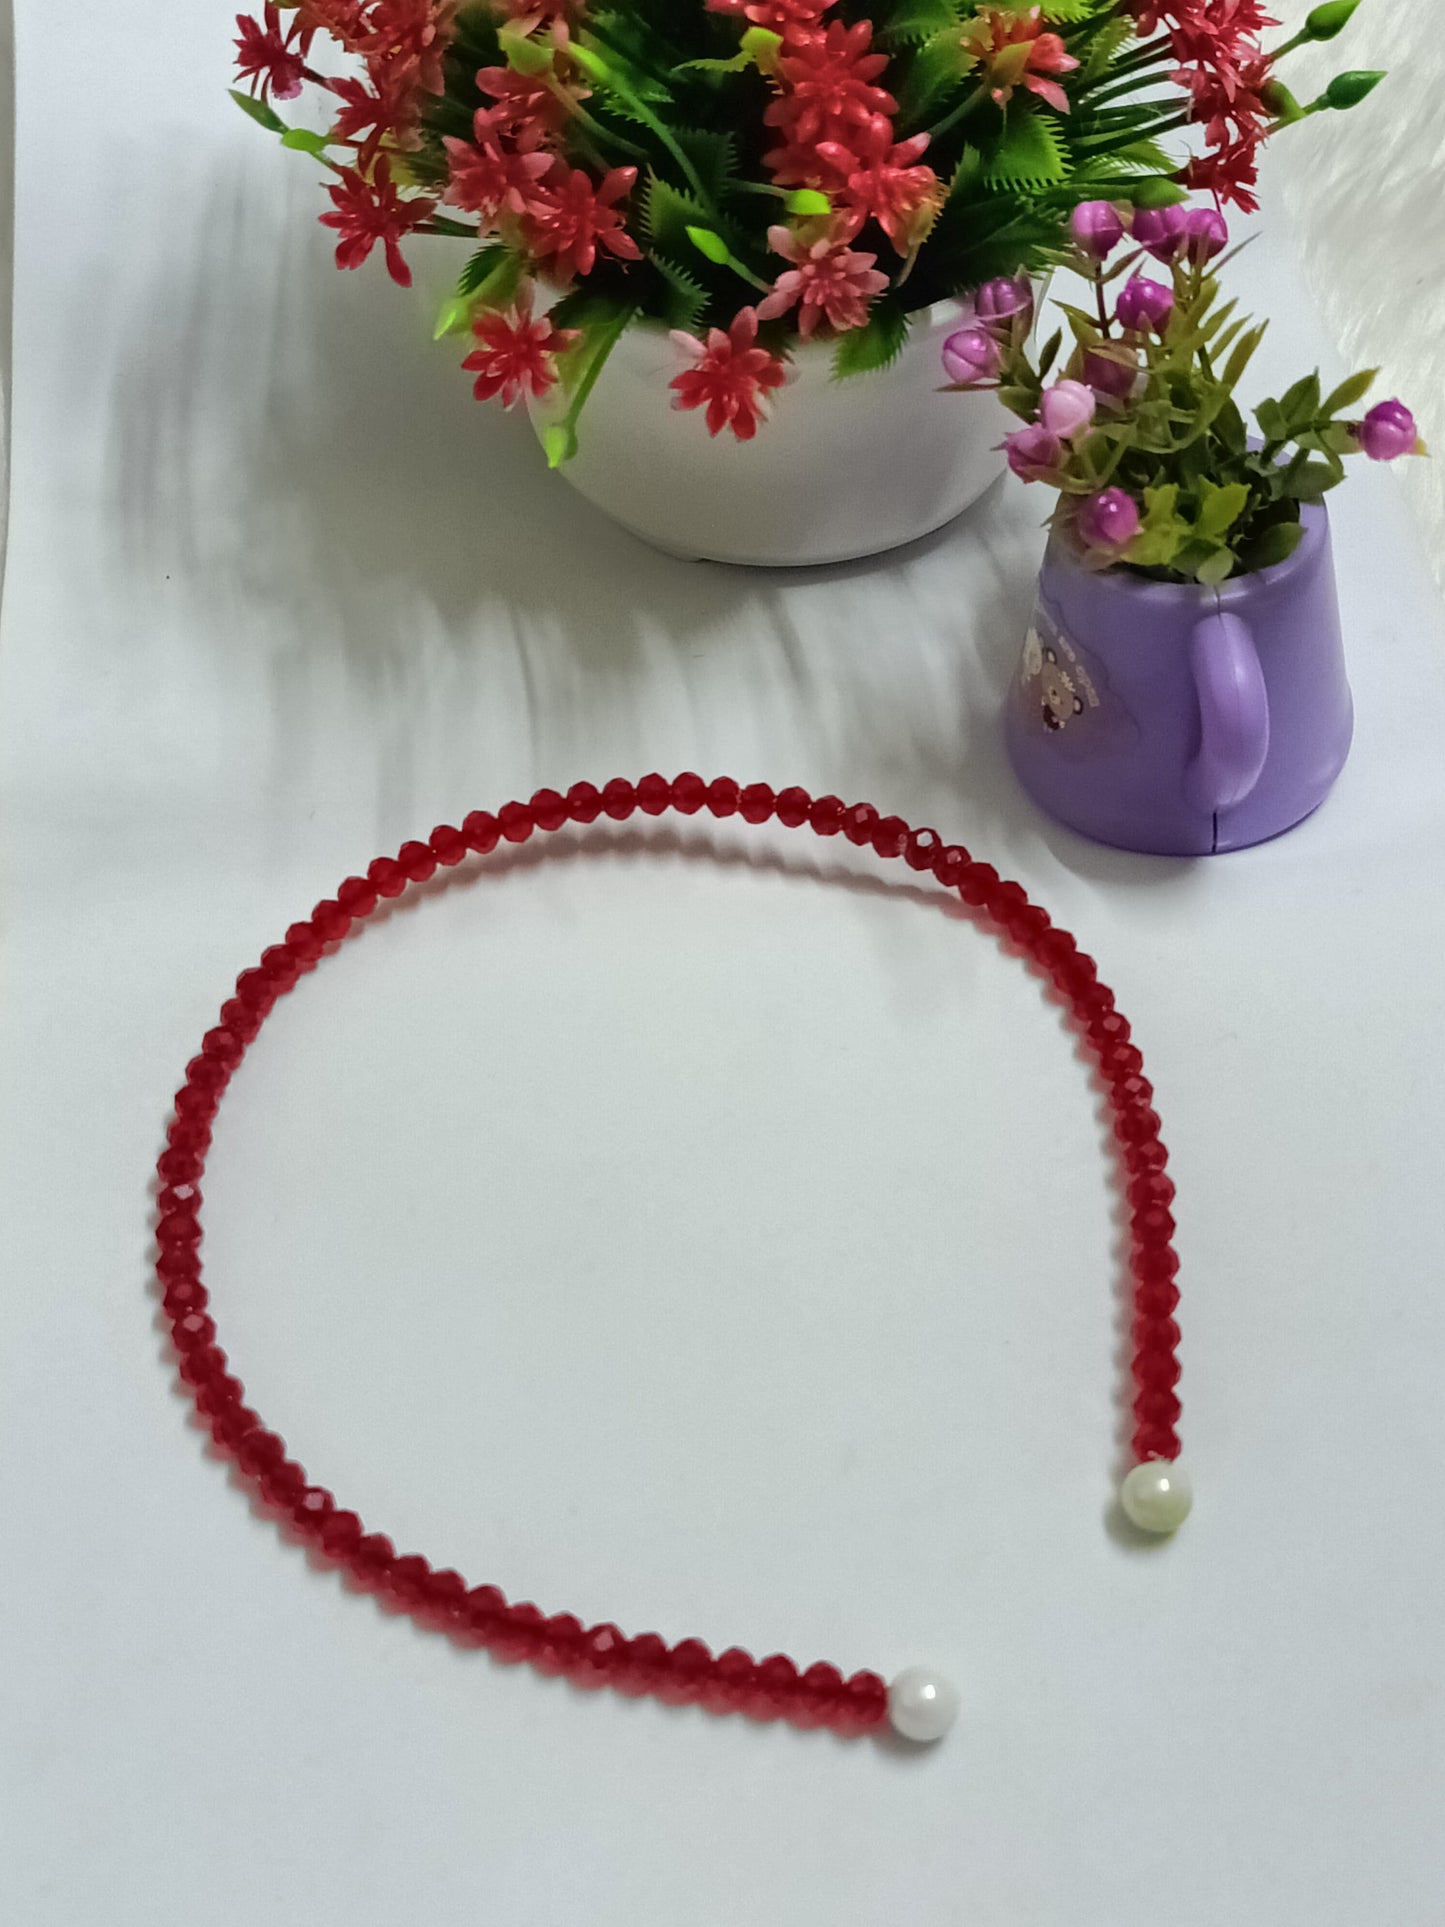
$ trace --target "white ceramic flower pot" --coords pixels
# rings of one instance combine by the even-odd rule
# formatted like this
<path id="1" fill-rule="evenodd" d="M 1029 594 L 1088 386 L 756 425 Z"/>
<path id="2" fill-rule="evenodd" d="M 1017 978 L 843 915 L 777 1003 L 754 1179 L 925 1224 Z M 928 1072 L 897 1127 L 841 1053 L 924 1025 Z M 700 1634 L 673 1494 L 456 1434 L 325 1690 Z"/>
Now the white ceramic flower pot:
<path id="1" fill-rule="evenodd" d="M 580 418 L 578 454 L 560 471 L 582 495 L 653 546 L 688 558 L 777 567 L 829 563 L 884 552 L 939 528 L 976 501 L 1004 466 L 997 448 L 1011 421 L 992 394 L 942 395 L 941 345 L 960 322 L 961 304 L 949 301 L 919 314 L 899 360 L 885 370 L 838 381 L 832 375 L 832 344 L 800 344 L 789 385 L 771 397 L 770 417 L 750 444 L 709 434 L 700 411 L 675 411 L 669 382 L 687 363 L 663 327 L 643 323 L 628 330 L 612 353 Z M 552 398 L 531 408 L 539 434 L 561 411 Z"/>

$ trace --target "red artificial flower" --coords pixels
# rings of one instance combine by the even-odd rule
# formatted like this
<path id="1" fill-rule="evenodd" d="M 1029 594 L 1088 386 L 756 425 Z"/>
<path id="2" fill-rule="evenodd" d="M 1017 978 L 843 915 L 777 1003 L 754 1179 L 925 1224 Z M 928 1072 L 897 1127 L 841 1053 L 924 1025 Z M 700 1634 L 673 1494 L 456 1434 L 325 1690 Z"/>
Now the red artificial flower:
<path id="1" fill-rule="evenodd" d="M 975 56 L 992 99 L 1001 106 L 1006 105 L 1018 85 L 1040 97 L 1061 114 L 1070 112 L 1069 96 L 1053 77 L 1079 68 L 1080 60 L 1068 53 L 1060 35 L 1043 29 L 1041 7 L 1035 6 L 1023 15 L 984 10 L 962 35 L 962 46 Z"/>
<path id="2" fill-rule="evenodd" d="M 333 36 L 349 50 L 353 50 L 365 26 L 366 0 L 301 0 L 297 19 L 312 31 L 323 31 Z"/>
<path id="3" fill-rule="evenodd" d="M 1192 159 L 1177 178 L 1189 189 L 1213 194 L 1219 203 L 1232 204 L 1248 214 L 1258 211 L 1260 200 L 1252 191 L 1258 180 L 1257 161 L 1259 142 L 1251 140 L 1241 140 Z"/>
<path id="4" fill-rule="evenodd" d="M 534 33 L 541 26 L 550 23 L 566 38 L 569 20 L 584 11 L 587 0 L 492 0 L 493 7 L 508 23 L 511 31 L 525 36 Z"/>
<path id="5" fill-rule="evenodd" d="M 251 92 L 263 99 L 290 99 L 300 95 L 306 72 L 306 58 L 315 29 L 296 19 L 283 31 L 277 5 L 268 0 L 264 8 L 264 28 L 253 16 L 237 15 L 237 78 L 251 82 Z"/>
<path id="6" fill-rule="evenodd" d="M 340 183 L 327 187 L 335 209 L 321 216 L 320 223 L 336 230 L 341 236 L 335 253 L 339 268 L 356 269 L 368 258 L 378 241 L 383 245 L 389 275 L 401 286 L 411 286 L 412 276 L 398 248 L 401 237 L 428 219 L 435 210 L 434 200 L 402 200 L 391 178 L 389 164 L 384 155 L 376 162 L 369 178 L 353 168 L 343 169 Z"/>
<path id="7" fill-rule="evenodd" d="M 489 111 L 489 118 L 498 131 L 519 135 L 528 130 L 549 136 L 559 134 L 565 126 L 569 115 L 569 102 L 578 103 L 589 97 L 589 90 L 557 77 L 561 93 L 548 86 L 542 77 L 522 74 L 507 66 L 481 68 L 476 77 L 478 89 L 498 104 Z"/>
<path id="8" fill-rule="evenodd" d="M 782 35 L 798 45 L 814 30 L 821 26 L 822 17 L 835 0 L 706 0 L 706 10 L 743 18 L 750 24 Z"/>
<path id="9" fill-rule="evenodd" d="M 531 254 L 556 280 L 565 281 L 592 273 L 599 247 L 619 259 L 631 261 L 642 258 L 640 247 L 624 226 L 622 213 L 615 204 L 631 192 L 638 171 L 633 167 L 612 169 L 598 186 L 583 169 L 572 169 L 562 157 L 555 157 L 550 176 L 536 188 L 522 219 L 523 238 Z"/>
<path id="10" fill-rule="evenodd" d="M 449 136 L 444 139 L 449 165 L 449 181 L 442 201 L 478 214 L 484 229 L 495 223 L 504 211 L 521 216 L 539 206 L 538 185 L 553 167 L 554 156 L 538 149 L 539 133 L 531 132 L 513 145 L 506 146 L 484 110 L 475 115 L 476 145 Z"/>
<path id="11" fill-rule="evenodd" d="M 794 265 L 779 277 L 772 292 L 756 307 L 759 320 L 773 319 L 798 306 L 800 335 L 806 338 L 824 321 L 838 333 L 866 325 L 870 300 L 889 286 L 888 276 L 876 269 L 876 254 L 852 250 L 846 244 L 855 230 L 847 216 L 829 222 L 820 234 L 815 223 L 800 232 L 781 225 L 769 229 L 770 246 Z"/>
<path id="12" fill-rule="evenodd" d="M 534 287 L 524 282 L 509 313 L 490 309 L 473 321 L 473 333 L 480 346 L 461 363 L 464 369 L 477 375 L 473 393 L 479 401 L 500 397 L 508 410 L 528 391 L 535 398 L 543 398 L 558 381 L 557 358 L 580 338 L 580 331 L 555 328 L 549 317 L 533 320 Z"/>
<path id="13" fill-rule="evenodd" d="M 850 145 L 888 129 L 888 117 L 897 112 L 897 101 L 876 83 L 889 64 L 886 55 L 871 51 L 871 26 L 865 20 L 848 27 L 837 21 L 778 61 L 779 96 L 765 109 L 765 123 L 782 131 L 787 144 L 807 146 L 827 141 Z"/>
<path id="14" fill-rule="evenodd" d="M 439 95 L 444 91 L 443 57 L 454 31 L 457 0 L 372 0 L 355 48 L 362 53 L 374 78 L 378 70 L 399 63 L 414 63 L 417 87 L 428 94 Z"/>
<path id="15" fill-rule="evenodd" d="M 919 134 L 895 145 L 889 139 L 861 155 L 851 155 L 845 147 L 832 143 L 820 143 L 818 154 L 837 170 L 842 180 L 841 195 L 857 226 L 869 219 L 877 221 L 899 254 L 907 254 L 921 242 L 943 201 L 943 185 L 931 167 L 917 164 L 930 143 L 928 134 Z"/>
<path id="16" fill-rule="evenodd" d="M 334 78 L 328 84 L 342 104 L 331 130 L 333 139 L 356 143 L 363 166 L 369 165 L 382 143 L 409 147 L 417 144 L 417 106 L 414 68 L 402 67 L 377 75 L 374 89 L 357 77 Z"/>
<path id="17" fill-rule="evenodd" d="M 681 411 L 706 407 L 706 425 L 714 437 L 728 427 L 739 441 L 753 440 L 763 416 L 766 396 L 787 381 L 787 370 L 781 359 L 757 345 L 758 315 L 752 307 L 741 310 L 727 332 L 712 327 L 705 342 L 678 330 L 671 337 L 693 364 L 669 383 L 676 396 L 673 406 Z"/>

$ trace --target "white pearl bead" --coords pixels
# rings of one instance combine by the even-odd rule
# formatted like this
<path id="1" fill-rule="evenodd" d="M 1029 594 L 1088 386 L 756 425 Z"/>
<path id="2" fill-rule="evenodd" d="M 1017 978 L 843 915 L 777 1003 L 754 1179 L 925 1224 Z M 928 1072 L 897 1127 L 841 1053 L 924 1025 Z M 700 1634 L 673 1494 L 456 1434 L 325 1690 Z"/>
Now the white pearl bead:
<path id="1" fill-rule="evenodd" d="M 1176 1462 L 1156 1460 L 1136 1465 L 1123 1482 L 1120 1497 L 1124 1512 L 1135 1526 L 1148 1533 L 1166 1535 L 1175 1532 L 1189 1515 L 1193 1500 L 1192 1486 L 1187 1472 Z"/>
<path id="2" fill-rule="evenodd" d="M 889 1689 L 888 1709 L 892 1727 L 902 1737 L 918 1743 L 930 1743 L 940 1740 L 954 1724 L 960 1709 L 960 1698 L 957 1688 L 940 1674 L 921 1666 L 905 1670 L 895 1678 Z"/>

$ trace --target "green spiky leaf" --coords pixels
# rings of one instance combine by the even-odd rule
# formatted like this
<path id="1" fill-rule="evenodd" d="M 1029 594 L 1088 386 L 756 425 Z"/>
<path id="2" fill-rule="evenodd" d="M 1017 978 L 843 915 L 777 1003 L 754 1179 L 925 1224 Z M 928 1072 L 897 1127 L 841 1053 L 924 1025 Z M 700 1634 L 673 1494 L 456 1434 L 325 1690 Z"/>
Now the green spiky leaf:
<path id="1" fill-rule="evenodd" d="M 864 328 L 850 330 L 840 337 L 834 357 L 834 376 L 841 379 L 886 368 L 892 364 L 901 353 L 909 331 L 910 317 L 894 299 L 884 298 L 876 303 Z"/>
<path id="2" fill-rule="evenodd" d="M 642 202 L 642 225 L 653 254 L 666 257 L 682 267 L 694 263 L 698 254 L 688 233 L 691 228 L 707 229 L 711 227 L 711 216 L 701 201 L 690 194 L 676 188 L 655 174 L 650 174 L 645 187 Z"/>
<path id="3" fill-rule="evenodd" d="M 653 263 L 666 284 L 667 291 L 661 318 L 668 327 L 695 335 L 700 333 L 708 304 L 708 293 L 698 280 L 664 256 L 657 256 Z"/>
<path id="4" fill-rule="evenodd" d="M 1026 189 L 1047 187 L 1064 179 L 1069 169 L 1064 141 L 1055 122 L 1034 110 L 1020 112 L 1011 112 L 1002 135 L 986 160 L 985 178 L 990 186 L 1007 186 Z"/>

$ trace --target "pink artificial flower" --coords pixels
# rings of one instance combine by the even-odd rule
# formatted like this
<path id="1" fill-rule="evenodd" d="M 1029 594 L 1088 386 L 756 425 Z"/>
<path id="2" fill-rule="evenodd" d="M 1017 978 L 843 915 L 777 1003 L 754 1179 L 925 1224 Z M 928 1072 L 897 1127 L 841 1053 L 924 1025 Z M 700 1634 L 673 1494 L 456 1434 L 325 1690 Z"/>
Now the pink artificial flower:
<path id="1" fill-rule="evenodd" d="M 693 364 L 669 383 L 675 394 L 674 408 L 686 410 L 705 407 L 707 427 L 714 437 L 728 427 L 739 441 L 753 440 L 762 419 L 767 395 L 783 385 L 788 375 L 783 361 L 757 344 L 758 312 L 750 307 L 741 310 L 727 331 L 712 327 L 705 342 L 678 330 L 671 337 Z"/>
<path id="2" fill-rule="evenodd" d="M 363 166 L 369 165 L 383 142 L 410 147 L 417 144 L 417 103 L 414 71 L 402 66 L 377 74 L 374 89 L 358 77 L 339 77 L 327 82 L 342 104 L 330 131 L 334 140 L 356 143 Z"/>
<path id="3" fill-rule="evenodd" d="M 457 0 L 372 0 L 368 11 L 364 11 L 356 48 L 365 57 L 374 79 L 379 70 L 396 63 L 415 63 L 416 85 L 424 92 L 439 96 L 444 90 L 444 55 L 454 33 Z"/>
<path id="4" fill-rule="evenodd" d="M 1079 60 L 1067 52 L 1060 34 L 1043 29 L 1041 7 L 1033 6 L 1025 15 L 986 9 L 963 31 L 962 46 L 976 57 L 984 81 L 994 101 L 1004 107 L 1018 86 L 1024 87 L 1064 115 L 1071 110 L 1068 95 L 1053 77 L 1079 68 Z"/>
<path id="5" fill-rule="evenodd" d="M 1002 444 L 1011 471 L 1026 482 L 1056 480 L 1064 466 L 1065 454 L 1061 438 L 1041 423 L 1033 423 L 1007 436 Z"/>
<path id="6" fill-rule="evenodd" d="M 917 164 L 929 145 L 930 136 L 923 132 L 901 143 L 891 144 L 891 135 L 856 157 L 839 143 L 821 142 L 815 151 L 836 171 L 842 182 L 841 195 L 860 226 L 870 218 L 877 222 L 899 254 L 908 254 L 922 241 L 943 202 L 945 188 L 931 167 Z"/>
<path id="7" fill-rule="evenodd" d="M 800 231 L 780 225 L 769 229 L 770 247 L 795 265 L 779 277 L 771 293 L 756 307 L 759 319 L 775 319 L 798 305 L 798 329 L 807 339 L 823 321 L 840 333 L 866 324 L 870 300 L 889 286 L 888 276 L 877 270 L 875 254 L 853 250 L 845 246 L 853 227 L 834 218 L 820 234 L 815 223 Z"/>
<path id="8" fill-rule="evenodd" d="M 335 208 L 319 217 L 322 224 L 337 230 L 341 238 L 335 251 L 338 267 L 355 270 L 368 258 L 378 241 L 382 244 L 390 277 L 401 286 L 410 286 L 412 277 L 399 249 L 400 238 L 432 216 L 436 203 L 431 200 L 403 200 L 392 182 L 388 160 L 383 156 L 376 162 L 369 179 L 354 168 L 342 169 L 340 183 L 327 187 Z"/>
<path id="9" fill-rule="evenodd" d="M 977 327 L 968 327 L 955 331 L 944 342 L 942 352 L 943 367 L 951 383 L 960 386 L 976 386 L 995 380 L 1001 372 L 1002 352 L 996 339 L 985 330 Z"/>
<path id="10" fill-rule="evenodd" d="M 554 155 L 537 149 L 538 133 L 530 133 L 514 146 L 503 147 L 485 112 L 479 110 L 475 119 L 476 145 L 449 136 L 443 140 L 449 163 L 449 179 L 442 202 L 479 214 L 483 230 L 495 223 L 505 211 L 520 216 L 539 206 L 539 185 L 554 167 Z"/>
<path id="11" fill-rule="evenodd" d="M 1081 382 L 1064 377 L 1043 392 L 1040 403 L 1039 418 L 1044 427 L 1062 440 L 1071 440 L 1081 433 L 1094 421 L 1097 403 L 1094 391 Z"/>
<path id="12" fill-rule="evenodd" d="M 237 15 L 237 78 L 250 81 L 252 93 L 262 99 L 291 99 L 300 95 L 306 71 L 306 58 L 315 29 L 296 19 L 283 32 L 277 5 L 268 0 L 264 8 L 264 28 L 253 16 Z"/>
<path id="13" fill-rule="evenodd" d="M 1142 519 L 1138 505 L 1130 495 L 1118 487 L 1110 487 L 1075 504 L 1072 519 L 1074 533 L 1084 548 L 1116 556 L 1138 535 Z"/>
<path id="14" fill-rule="evenodd" d="M 598 186 L 584 170 L 571 168 L 563 158 L 556 157 L 550 174 L 533 195 L 522 218 L 523 235 L 528 249 L 553 278 L 563 282 L 592 273 L 599 248 L 619 259 L 633 262 L 641 258 L 641 248 L 624 226 L 622 212 L 615 204 L 631 192 L 637 173 L 636 167 L 612 169 Z"/>
<path id="15" fill-rule="evenodd" d="M 527 393 L 540 400 L 558 381 L 557 358 L 580 338 L 580 330 L 557 329 L 548 317 L 533 320 L 534 286 L 524 281 L 509 312 L 488 309 L 473 322 L 473 333 L 480 346 L 461 363 L 464 369 L 477 375 L 473 393 L 481 401 L 501 396 L 504 407 L 510 409 Z"/>
<path id="16" fill-rule="evenodd" d="M 854 148 L 863 139 L 891 133 L 888 117 L 897 112 L 897 101 L 875 82 L 888 69 L 888 56 L 871 51 L 871 25 L 861 20 L 850 27 L 837 21 L 778 61 L 778 76 L 782 92 L 765 108 L 764 123 L 781 131 L 787 144 L 807 146 L 830 140 Z"/>
<path id="17" fill-rule="evenodd" d="M 511 68 L 498 66 L 481 69 L 476 76 L 478 89 L 498 103 L 489 113 L 489 120 L 498 131 L 520 135 L 531 130 L 549 136 L 559 134 L 567 124 L 570 103 L 576 104 L 589 97 L 589 90 L 563 80 L 557 69 L 559 62 L 554 59 L 554 77 L 560 92 L 548 85 L 542 76 L 521 74 Z"/>
<path id="18" fill-rule="evenodd" d="M 796 41 L 820 26 L 822 17 L 834 0 L 706 0 L 706 11 L 742 18 L 751 25 L 760 27 Z"/>

